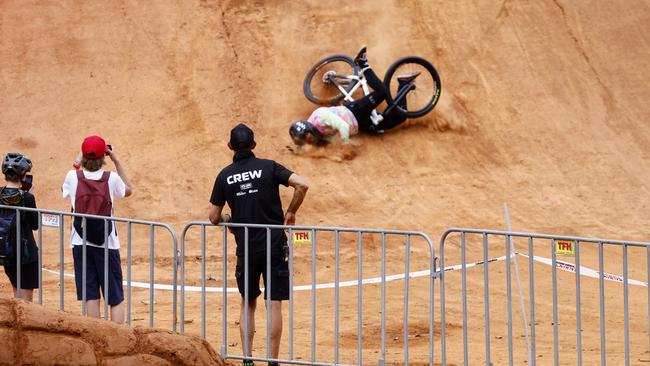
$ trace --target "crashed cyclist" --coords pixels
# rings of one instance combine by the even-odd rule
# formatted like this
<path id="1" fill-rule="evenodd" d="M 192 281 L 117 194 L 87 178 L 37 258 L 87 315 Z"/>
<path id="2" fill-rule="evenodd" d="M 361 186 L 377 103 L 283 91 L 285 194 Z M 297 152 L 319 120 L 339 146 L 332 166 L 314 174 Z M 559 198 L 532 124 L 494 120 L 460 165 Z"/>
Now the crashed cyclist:
<path id="1" fill-rule="evenodd" d="M 298 120 L 291 125 L 289 132 L 294 143 L 299 146 L 306 144 L 317 145 L 324 145 L 330 142 L 338 135 L 344 143 L 349 142 L 350 136 L 363 132 L 370 133 L 380 133 L 393 128 L 404 122 L 406 118 L 395 109 L 384 115 L 382 121 L 375 125 L 371 119 L 371 113 L 381 103 L 385 100 L 387 92 L 385 85 L 369 66 L 366 55 L 366 47 L 362 46 L 353 61 L 360 67 L 360 74 L 364 75 L 373 92 L 360 99 L 341 106 L 321 107 L 313 111 L 307 120 Z M 398 90 L 404 85 L 410 82 L 418 76 L 419 72 L 413 74 L 398 76 Z M 406 98 L 402 98 L 398 105 L 406 109 Z"/>

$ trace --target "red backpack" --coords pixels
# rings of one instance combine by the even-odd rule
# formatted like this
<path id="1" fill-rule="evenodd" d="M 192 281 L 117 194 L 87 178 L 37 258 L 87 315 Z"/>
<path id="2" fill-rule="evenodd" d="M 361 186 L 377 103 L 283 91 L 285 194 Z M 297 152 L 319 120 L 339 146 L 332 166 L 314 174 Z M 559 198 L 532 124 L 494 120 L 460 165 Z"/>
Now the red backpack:
<path id="1" fill-rule="evenodd" d="M 108 184 L 110 172 L 105 170 L 100 180 L 92 180 L 85 178 L 82 170 L 76 170 L 78 181 L 75 200 L 75 212 L 80 213 L 106 216 L 110 217 L 112 213 L 112 203 Z M 113 229 L 112 221 L 108 220 L 87 218 L 86 221 L 86 240 L 91 243 L 97 245 L 104 245 L 105 238 L 109 236 Z M 83 238 L 83 219 L 75 216 L 73 225 L 79 236 Z M 108 228 L 105 227 L 108 223 Z"/>

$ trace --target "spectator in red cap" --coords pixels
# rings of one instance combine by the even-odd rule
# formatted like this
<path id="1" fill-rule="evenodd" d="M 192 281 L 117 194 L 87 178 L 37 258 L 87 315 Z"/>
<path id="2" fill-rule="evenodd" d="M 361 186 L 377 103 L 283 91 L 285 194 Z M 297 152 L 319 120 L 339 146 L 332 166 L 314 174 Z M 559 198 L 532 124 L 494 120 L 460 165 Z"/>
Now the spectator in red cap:
<path id="1" fill-rule="evenodd" d="M 77 294 L 78 300 L 85 301 L 88 316 L 100 318 L 100 288 L 106 302 L 110 305 L 111 320 L 118 323 L 123 323 L 125 318 L 121 263 L 119 250 L 120 244 L 114 225 L 110 220 L 96 219 L 86 219 L 86 226 L 84 230 L 82 217 L 75 217 L 71 237 Z M 93 135 L 85 138 L 81 147 L 81 169 L 68 171 L 62 187 L 63 198 L 70 198 L 74 213 L 111 216 L 115 197 L 129 197 L 132 193 L 132 187 L 118 156 L 102 137 Z M 105 159 L 106 155 L 112 160 L 117 172 L 104 171 Z M 106 244 L 108 248 L 108 284 L 105 284 L 104 264 Z M 83 292 L 84 250 L 85 248 L 85 299 Z"/>

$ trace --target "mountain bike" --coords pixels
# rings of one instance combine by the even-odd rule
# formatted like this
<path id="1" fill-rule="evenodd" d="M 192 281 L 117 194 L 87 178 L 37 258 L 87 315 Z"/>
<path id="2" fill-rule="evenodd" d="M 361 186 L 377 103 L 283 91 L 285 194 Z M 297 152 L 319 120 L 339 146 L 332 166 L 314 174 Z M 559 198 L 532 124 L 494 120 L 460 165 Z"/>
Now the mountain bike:
<path id="1" fill-rule="evenodd" d="M 371 119 L 375 125 L 379 123 L 383 117 L 394 109 L 407 118 L 415 118 L 423 116 L 430 112 L 438 102 L 441 91 L 441 82 L 438 72 L 432 64 L 423 58 L 416 56 L 409 56 L 398 59 L 386 71 L 383 81 L 387 89 L 386 107 L 382 112 L 373 111 Z M 328 106 L 333 106 L 352 101 L 370 93 L 367 81 L 351 57 L 341 54 L 325 57 L 313 66 L 306 75 L 303 84 L 303 92 L 307 99 L 316 104 Z M 419 73 L 418 76 L 398 90 L 397 78 L 401 75 Z M 406 108 L 401 107 L 399 102 L 406 98 Z"/>

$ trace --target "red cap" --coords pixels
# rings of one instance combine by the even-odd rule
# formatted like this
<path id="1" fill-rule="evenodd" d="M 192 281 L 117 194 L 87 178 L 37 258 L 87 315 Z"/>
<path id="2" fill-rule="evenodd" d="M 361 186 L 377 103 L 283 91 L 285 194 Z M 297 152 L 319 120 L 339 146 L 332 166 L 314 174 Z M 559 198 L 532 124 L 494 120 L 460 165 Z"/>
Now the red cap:
<path id="1" fill-rule="evenodd" d="M 93 135 L 85 138 L 82 144 L 82 149 L 81 147 L 83 157 L 90 159 L 95 159 L 99 158 L 104 157 L 106 153 L 109 149 L 105 142 L 103 138 L 99 136 Z"/>

